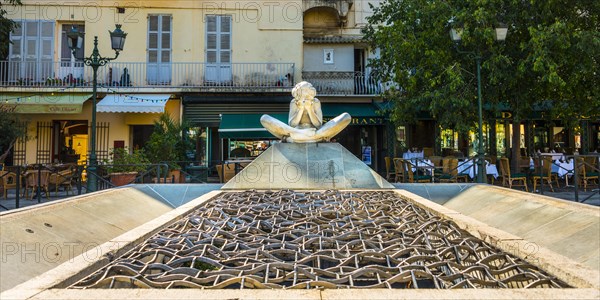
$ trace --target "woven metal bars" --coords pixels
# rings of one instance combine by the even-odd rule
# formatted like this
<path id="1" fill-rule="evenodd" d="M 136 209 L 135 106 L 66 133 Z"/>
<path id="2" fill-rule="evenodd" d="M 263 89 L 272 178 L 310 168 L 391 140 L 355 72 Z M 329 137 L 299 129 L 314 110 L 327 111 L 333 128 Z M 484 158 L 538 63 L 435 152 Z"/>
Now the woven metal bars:
<path id="1" fill-rule="evenodd" d="M 442 219 L 388 191 L 360 192 L 327 191 L 323 192 L 297 192 L 286 190 L 270 192 L 231 192 L 221 194 L 181 220 L 164 229 L 113 262 L 75 284 L 70 288 L 203 288 L 207 289 L 240 288 L 287 288 L 292 289 L 325 288 L 501 288 L 567 287 L 567 285 L 521 259 L 498 250 L 470 235 L 452 222 Z"/>

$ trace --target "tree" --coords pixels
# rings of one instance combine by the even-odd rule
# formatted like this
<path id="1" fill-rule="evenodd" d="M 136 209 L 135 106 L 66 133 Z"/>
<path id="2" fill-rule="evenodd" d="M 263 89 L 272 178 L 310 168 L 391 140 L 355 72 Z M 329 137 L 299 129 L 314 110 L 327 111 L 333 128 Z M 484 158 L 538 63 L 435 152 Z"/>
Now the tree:
<path id="1" fill-rule="evenodd" d="M 12 20 L 5 17 L 7 13 L 5 6 L 8 5 L 22 5 L 21 0 L 1 0 L 0 3 L 0 60 L 5 58 L 8 54 L 8 49 L 10 41 L 9 37 L 10 33 L 18 24 Z"/>
<path id="2" fill-rule="evenodd" d="M 0 104 L 0 163 L 3 163 L 10 153 L 15 143 L 19 137 L 23 137 L 25 134 L 25 128 L 19 125 L 18 119 L 14 112 L 15 107 L 6 105 Z"/>
<path id="3" fill-rule="evenodd" d="M 600 36 L 600 1 L 578 0 L 457 0 L 447 1 L 425 0 L 387 0 L 377 7 L 363 31 L 365 40 L 374 48 L 380 49 L 380 57 L 371 61 L 371 65 L 382 81 L 395 83 L 383 96 L 393 101 L 392 120 L 398 123 L 413 123 L 418 111 L 428 111 L 444 128 L 453 128 L 463 132 L 475 127 L 477 103 L 476 66 L 473 57 L 459 52 L 449 36 L 449 30 L 454 27 L 463 29 L 462 41 L 458 49 L 482 55 L 481 73 L 484 106 L 492 113 L 501 107 L 511 109 L 515 126 L 529 116 L 535 107 L 546 105 L 549 109 L 548 119 L 563 119 L 568 126 L 575 126 L 582 116 L 600 116 L 599 84 Z M 509 31 L 505 43 L 494 42 L 493 28 L 501 22 L 508 25 Z"/>
<path id="4" fill-rule="evenodd" d="M 162 113 L 154 123 L 154 130 L 143 148 L 150 162 L 155 164 L 164 162 L 168 163 L 171 169 L 178 169 L 181 167 L 176 163 L 186 160 L 185 151 L 189 149 L 189 141 L 183 137 L 183 132 L 186 131 L 188 126 L 184 122 L 180 124 L 173 120 L 168 113 Z"/>

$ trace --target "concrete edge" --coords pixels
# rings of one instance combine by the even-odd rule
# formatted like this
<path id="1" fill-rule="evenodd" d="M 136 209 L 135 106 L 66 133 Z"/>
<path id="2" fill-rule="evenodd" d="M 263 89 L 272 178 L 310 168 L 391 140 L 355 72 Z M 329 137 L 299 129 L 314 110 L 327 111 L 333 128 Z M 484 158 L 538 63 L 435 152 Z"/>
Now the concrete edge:
<path id="1" fill-rule="evenodd" d="M 335 300 L 344 299 L 350 300 L 355 299 L 596 299 L 600 298 L 600 291 L 593 289 L 537 289 L 465 289 L 447 290 L 425 289 L 357 289 L 293 290 L 287 289 L 277 290 L 255 289 L 220 290 L 182 289 L 161 290 L 153 289 L 110 289 L 76 290 L 53 289 L 44 291 L 32 299 L 83 299 L 90 298 L 92 292 L 95 299 L 221 299 L 327 299 Z"/>
<path id="2" fill-rule="evenodd" d="M 583 213 L 595 216 L 600 218 L 600 207 L 578 202 L 563 199 L 554 197 L 548 195 L 522 191 L 499 186 L 485 185 L 491 189 L 496 189 L 501 190 L 505 192 L 510 192 L 519 195 L 519 199 L 522 199 L 528 201 L 536 202 L 547 205 L 552 205 L 564 209 L 579 213 Z M 468 190 L 465 190 L 455 197 L 457 197 Z M 451 201 L 454 197 L 448 200 Z"/>
<path id="3" fill-rule="evenodd" d="M 44 273 L 14 287 L 1 293 L 0 294 L 0 299 L 28 299 L 43 291 L 55 288 L 65 288 L 95 271 L 115 258 L 120 256 L 134 247 L 140 242 L 144 240 L 170 224 L 182 218 L 198 206 L 211 199 L 223 191 L 218 190 L 209 192 L 198 198 L 162 215 L 100 245 Z"/>
<path id="4" fill-rule="evenodd" d="M 90 198 L 94 197 L 98 194 L 103 193 L 105 194 L 109 192 L 109 190 L 103 190 L 94 192 L 71 196 L 66 198 L 54 200 L 50 201 L 22 207 L 0 212 L 0 217 L 18 217 L 22 213 L 26 211 L 29 215 L 33 209 L 33 211 L 52 205 L 52 206 L 61 207 L 61 206 L 71 204 L 70 202 L 77 201 L 82 201 L 91 200 L 85 198 Z M 129 185 L 118 188 L 112 189 L 111 188 L 110 192 L 116 192 L 120 189 L 125 188 L 134 188 Z"/>
<path id="5" fill-rule="evenodd" d="M 471 217 L 462 214 L 407 191 L 403 190 L 395 190 L 395 192 L 404 198 L 439 216 L 455 222 L 459 227 L 465 230 L 474 236 L 506 252 L 516 256 L 546 271 L 569 284 L 578 288 L 591 288 L 600 290 L 600 272 L 592 269 L 573 260 L 541 246 L 534 242 L 529 241 L 522 238 L 486 224 Z"/>

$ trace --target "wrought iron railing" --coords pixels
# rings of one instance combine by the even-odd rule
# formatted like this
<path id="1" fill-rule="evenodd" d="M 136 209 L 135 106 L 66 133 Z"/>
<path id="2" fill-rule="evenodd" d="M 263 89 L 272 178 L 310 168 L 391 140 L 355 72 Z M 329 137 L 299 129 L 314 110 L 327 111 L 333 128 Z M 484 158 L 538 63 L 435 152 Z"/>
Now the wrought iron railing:
<path id="1" fill-rule="evenodd" d="M 196 87 L 217 88 L 287 88 L 294 86 L 295 63 L 249 63 L 213 64 L 198 62 L 177 62 L 165 64 L 154 64 L 142 62 L 112 62 L 98 69 L 98 83 L 101 87 L 124 88 L 192 88 Z M 75 87 L 91 87 L 93 73 L 92 68 L 81 63 L 61 62 L 26 62 L 0 61 L 0 87 L 7 87 L 52 88 Z"/>
<path id="2" fill-rule="evenodd" d="M 312 83 L 317 90 L 317 95 L 376 95 L 382 93 L 382 84 L 373 77 L 362 72 L 308 72 L 304 71 L 302 75 L 303 79 Z"/>

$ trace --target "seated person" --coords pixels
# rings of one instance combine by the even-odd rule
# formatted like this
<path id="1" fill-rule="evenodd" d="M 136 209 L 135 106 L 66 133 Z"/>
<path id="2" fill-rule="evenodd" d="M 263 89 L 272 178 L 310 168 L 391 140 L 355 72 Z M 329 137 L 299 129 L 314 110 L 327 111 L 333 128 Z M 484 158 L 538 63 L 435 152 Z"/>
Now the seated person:
<path id="1" fill-rule="evenodd" d="M 346 127 L 351 122 L 351 116 L 347 113 L 343 113 L 325 124 L 321 124 L 323 120 L 320 101 L 315 97 L 316 89 L 309 83 L 304 81 L 297 84 L 292 90 L 293 99 L 290 104 L 290 108 L 288 125 L 268 115 L 263 115 L 260 120 L 262 125 L 272 134 L 285 142 L 308 143 L 328 141 Z"/>
<path id="2" fill-rule="evenodd" d="M 230 154 L 231 159 L 232 158 L 237 157 L 250 157 L 252 152 L 244 147 L 239 147 L 234 149 L 233 149 Z"/>

